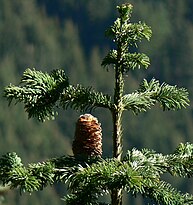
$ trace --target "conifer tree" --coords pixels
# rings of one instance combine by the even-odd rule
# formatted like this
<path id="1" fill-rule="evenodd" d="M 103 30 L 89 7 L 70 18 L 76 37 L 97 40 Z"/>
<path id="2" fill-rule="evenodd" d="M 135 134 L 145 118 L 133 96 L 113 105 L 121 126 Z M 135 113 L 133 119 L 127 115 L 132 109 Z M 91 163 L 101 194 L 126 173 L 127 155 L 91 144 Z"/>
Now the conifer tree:
<path id="1" fill-rule="evenodd" d="M 57 113 L 55 108 L 59 108 L 66 109 L 70 107 L 75 110 L 91 112 L 93 108 L 101 107 L 109 110 L 112 114 L 113 132 L 113 154 L 112 158 L 102 158 L 102 131 L 98 119 L 90 114 L 81 115 L 77 122 L 72 149 L 75 156 L 64 156 L 53 158 L 43 162 L 29 164 L 28 166 L 24 166 L 20 157 L 15 153 L 7 153 L 0 158 L 0 180 L 3 185 L 7 185 L 11 188 L 19 188 L 21 192 L 30 192 L 41 190 L 45 187 L 58 182 L 67 183 L 69 188 L 70 192 L 64 199 L 68 205 L 73 205 L 106 204 L 99 201 L 99 195 L 111 194 L 111 205 L 122 205 L 122 191 L 124 190 L 133 195 L 140 194 L 151 199 L 153 203 L 168 205 L 178 205 L 193 204 L 193 196 L 187 193 L 183 194 L 161 178 L 164 173 L 168 173 L 175 177 L 192 177 L 193 173 L 193 145 L 189 143 L 179 145 L 173 153 L 166 155 L 147 149 L 138 150 L 134 148 L 130 150 L 123 156 L 122 125 L 122 119 L 123 111 L 131 111 L 135 114 L 148 111 L 151 107 L 158 103 L 163 110 L 178 110 L 189 105 L 188 93 L 186 89 L 160 82 L 154 78 L 149 81 L 145 79 L 140 84 L 138 89 L 129 94 L 125 94 L 124 89 L 124 77 L 129 71 L 142 68 L 147 69 L 150 64 L 150 61 L 147 55 L 143 53 L 132 52 L 133 48 L 137 46 L 142 39 L 150 40 L 152 33 L 151 28 L 142 22 L 134 23 L 130 21 L 131 14 L 133 9 L 131 4 L 124 4 L 117 7 L 119 16 L 111 27 L 106 31 L 106 35 L 110 38 L 115 45 L 114 49 L 110 50 L 102 62 L 102 66 L 114 70 L 115 80 L 114 95 L 112 96 L 96 91 L 91 87 L 84 87 L 80 84 L 74 85 L 70 84 L 69 80 L 63 69 L 54 70 L 50 73 L 41 72 L 35 69 L 28 69 L 24 72 L 19 85 L 17 86 L 11 84 L 5 88 L 4 94 L 8 101 L 17 103 L 22 102 L 29 118 L 33 117 L 42 122 L 47 119 L 53 119 Z"/>

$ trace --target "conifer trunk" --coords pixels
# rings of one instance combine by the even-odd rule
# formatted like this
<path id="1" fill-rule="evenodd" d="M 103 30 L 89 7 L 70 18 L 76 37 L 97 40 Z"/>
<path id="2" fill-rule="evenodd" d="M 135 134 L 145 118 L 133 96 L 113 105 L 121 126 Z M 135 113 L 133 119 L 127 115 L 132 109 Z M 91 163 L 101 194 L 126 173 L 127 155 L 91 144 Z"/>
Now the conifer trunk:
<path id="1" fill-rule="evenodd" d="M 121 66 L 119 63 L 116 65 L 115 74 L 115 81 L 114 100 L 114 109 L 112 110 L 113 126 L 113 157 L 117 159 L 117 160 L 121 160 L 122 156 L 122 114 L 123 110 L 122 103 L 122 99 L 124 84 L 123 75 L 121 71 Z M 113 189 L 111 195 L 111 204 L 114 205 L 122 205 L 122 189 Z"/>
<path id="2" fill-rule="evenodd" d="M 115 111 L 113 114 L 113 157 L 117 159 L 117 160 L 121 160 L 122 154 L 122 126 L 121 122 L 122 120 L 122 111 L 118 112 L 119 111 Z"/>
<path id="3" fill-rule="evenodd" d="M 122 154 L 122 130 L 121 125 L 122 111 L 120 112 L 116 112 L 112 113 L 113 115 L 113 148 L 113 157 L 117 159 L 117 160 L 121 160 Z M 111 196 L 111 204 L 114 205 L 122 205 L 122 189 L 112 189 Z"/>

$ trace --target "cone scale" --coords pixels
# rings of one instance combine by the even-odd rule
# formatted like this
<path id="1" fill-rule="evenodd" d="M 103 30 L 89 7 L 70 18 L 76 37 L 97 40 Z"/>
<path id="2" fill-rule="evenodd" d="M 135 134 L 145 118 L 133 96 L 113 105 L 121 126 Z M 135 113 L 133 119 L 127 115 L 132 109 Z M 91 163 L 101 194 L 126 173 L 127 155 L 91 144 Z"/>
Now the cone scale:
<path id="1" fill-rule="evenodd" d="M 102 132 L 101 125 L 98 121 L 98 119 L 90 114 L 83 114 L 85 115 L 81 115 L 77 121 L 76 126 L 75 134 L 74 139 L 72 146 L 73 153 L 75 157 L 78 156 L 85 156 L 89 157 L 89 156 L 93 157 L 94 156 L 99 156 L 99 158 L 102 154 Z"/>

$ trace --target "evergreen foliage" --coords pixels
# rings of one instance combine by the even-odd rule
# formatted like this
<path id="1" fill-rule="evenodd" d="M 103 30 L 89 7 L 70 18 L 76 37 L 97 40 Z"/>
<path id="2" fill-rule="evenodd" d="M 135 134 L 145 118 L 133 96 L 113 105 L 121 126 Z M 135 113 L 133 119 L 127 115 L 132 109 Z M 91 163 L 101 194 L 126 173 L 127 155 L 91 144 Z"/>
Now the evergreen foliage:
<path id="1" fill-rule="evenodd" d="M 58 182 L 68 183 L 69 188 L 72 192 L 71 194 L 66 196 L 65 199 L 67 204 L 103 204 L 98 202 L 97 201 L 99 196 L 108 194 L 112 188 L 122 188 L 133 195 L 140 193 L 145 197 L 149 197 L 155 202 L 159 204 L 173 205 L 180 204 L 193 204 L 193 196 L 187 194 L 183 194 L 175 189 L 169 184 L 161 179 L 161 175 L 168 172 L 173 176 L 188 177 L 193 177 L 192 159 L 193 149 L 193 144 L 185 143 L 187 144 L 180 144 L 173 154 L 166 155 L 160 154 L 152 150 L 144 149 L 141 151 L 134 148 L 128 151 L 124 158 L 120 161 L 116 159 L 103 159 L 99 157 L 91 158 L 77 158 L 68 156 L 64 156 L 57 158 L 53 158 L 45 162 L 29 164 L 26 168 L 22 163 L 21 158 L 16 155 L 16 153 L 8 153 L 0 158 L 0 165 L 1 163 L 0 174 L 1 180 L 4 184 L 8 184 L 12 188 L 19 188 L 21 192 L 30 192 L 41 190 L 46 186 Z"/>
<path id="2" fill-rule="evenodd" d="M 29 115 L 29 119 L 31 117 L 36 117 L 40 120 L 43 121 L 45 118 L 54 117 L 54 113 L 53 108 L 58 100 L 63 89 L 69 85 L 68 80 L 63 70 L 54 70 L 50 75 L 46 73 L 39 71 L 27 69 L 23 74 L 20 84 L 20 86 L 15 86 L 11 85 L 6 88 L 5 91 L 5 95 L 6 95 L 9 102 L 10 104 L 13 99 L 16 99 L 16 103 L 20 102 L 24 102 L 26 113 L 27 111 Z"/>
<path id="3" fill-rule="evenodd" d="M 52 119 L 57 114 L 54 109 L 56 106 L 60 106 L 66 110 L 70 105 L 71 108 L 83 110 L 91 109 L 95 107 L 103 107 L 111 109 L 112 105 L 110 96 L 94 91 L 91 87 L 85 88 L 83 86 L 79 85 L 74 86 L 69 84 L 68 79 L 63 70 L 56 70 L 52 71 L 50 75 L 48 73 L 44 73 L 40 71 L 32 70 L 28 68 L 23 74 L 21 81 L 19 86 L 10 85 L 5 88 L 5 94 L 10 104 L 12 100 L 16 100 L 16 103 L 20 102 L 24 102 L 24 108 L 28 114 L 29 118 L 34 117 L 43 122 L 46 119 Z"/>
<path id="4" fill-rule="evenodd" d="M 193 196 L 187 194 L 183 194 L 175 189 L 168 183 L 162 180 L 161 175 L 168 172 L 173 176 L 187 177 L 191 177 L 193 173 L 192 164 L 192 156 L 193 144 L 180 144 L 173 154 L 167 155 L 158 154 L 154 151 L 145 149 L 141 151 L 134 148 L 128 151 L 125 157 L 122 158 L 122 114 L 124 110 L 130 110 L 137 114 L 150 108 L 158 102 L 160 103 L 163 110 L 177 110 L 185 107 L 189 104 L 188 93 L 186 89 L 164 83 L 160 84 L 158 80 L 152 79 L 149 83 L 146 79 L 141 83 L 139 89 L 130 94 L 124 94 L 124 76 L 132 69 L 144 67 L 146 70 L 150 64 L 149 58 L 144 54 L 131 52 L 133 47 L 137 47 L 139 42 L 144 38 L 150 41 L 151 33 L 151 28 L 144 23 L 131 23 L 130 19 L 132 11 L 132 4 L 124 4 L 117 7 L 119 16 L 112 26 L 107 30 L 106 34 L 115 43 L 116 49 L 110 51 L 102 62 L 102 66 L 107 66 L 112 65 L 115 73 L 115 81 L 114 96 L 112 96 L 98 92 L 89 87 L 84 87 L 78 84 L 74 86 L 70 84 L 68 78 L 62 69 L 52 71 L 50 74 L 32 69 L 28 69 L 24 72 L 19 85 L 17 86 L 11 84 L 5 88 L 4 94 L 10 104 L 14 99 L 16 103 L 23 102 L 25 110 L 29 117 L 34 117 L 41 121 L 48 119 L 52 119 L 56 113 L 55 108 L 61 107 L 63 109 L 71 108 L 84 111 L 90 109 L 100 107 L 109 109 L 112 114 L 113 128 L 113 159 L 91 158 L 62 157 L 49 160 L 45 162 L 35 164 L 29 164 L 26 168 L 22 163 L 20 158 L 14 153 L 8 153 L 0 158 L 0 174 L 1 182 L 11 188 L 19 188 L 23 192 L 31 192 L 41 190 L 48 185 L 52 185 L 56 182 L 68 183 L 71 194 L 67 195 L 65 198 L 67 204 L 104 204 L 97 201 L 99 196 L 110 192 L 112 200 L 112 205 L 122 205 L 122 189 L 134 195 L 138 193 L 142 194 L 142 196 L 151 198 L 155 203 L 168 205 L 177 204 L 181 205 L 186 204 L 193 204 Z"/>

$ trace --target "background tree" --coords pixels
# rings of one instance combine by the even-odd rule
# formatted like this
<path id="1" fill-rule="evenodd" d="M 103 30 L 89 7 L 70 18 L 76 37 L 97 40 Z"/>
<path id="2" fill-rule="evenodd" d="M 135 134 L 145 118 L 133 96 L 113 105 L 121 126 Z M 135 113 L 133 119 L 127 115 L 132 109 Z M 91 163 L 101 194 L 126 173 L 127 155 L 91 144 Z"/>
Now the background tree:
<path id="1" fill-rule="evenodd" d="M 107 41 L 103 34 L 104 30 L 111 24 L 116 14 L 114 10 L 115 6 L 121 2 L 131 2 L 135 7 L 132 18 L 134 22 L 143 19 L 153 29 L 153 35 L 150 42 L 143 41 L 138 47 L 139 52 L 143 51 L 151 58 L 151 69 L 130 72 L 125 81 L 125 92 L 129 93 L 138 88 L 138 84 L 143 78 L 150 79 L 154 77 L 163 81 L 188 88 L 190 100 L 192 96 L 191 66 L 193 62 L 191 53 L 192 45 L 193 26 L 192 15 L 193 1 L 189 0 L 173 2 L 174 8 L 169 0 L 135 0 L 115 1 L 105 0 L 98 3 L 94 1 L 88 4 L 85 0 L 76 1 L 60 0 L 51 1 L 33 0 L 29 2 L 6 0 L 1 0 L 0 17 L 0 86 L 1 90 L 11 82 L 16 83 L 19 77 L 27 67 L 35 68 L 49 72 L 54 68 L 63 67 L 70 78 L 71 83 L 75 84 L 79 82 L 86 87 L 92 85 L 95 89 L 112 95 L 113 80 L 112 75 L 113 70 L 109 69 L 109 72 L 104 72 L 100 67 L 102 59 L 112 45 L 111 41 Z M 71 145 L 73 138 L 74 123 L 81 113 L 70 110 L 60 112 L 55 121 L 47 121 L 41 124 L 32 119 L 28 121 L 21 104 L 16 107 L 7 107 L 6 99 L 0 98 L 1 111 L 0 122 L 0 153 L 3 154 L 8 151 L 18 153 L 22 158 L 24 164 L 45 160 L 50 157 L 66 154 L 71 154 Z M 136 116 L 126 111 L 123 116 L 124 138 L 124 152 L 133 147 L 140 149 L 146 147 L 164 153 L 168 153 L 175 149 L 180 142 L 192 141 L 193 134 L 192 102 L 189 107 L 176 112 L 160 112 L 158 105 L 148 111 Z M 61 183 L 47 188 L 42 192 L 35 192 L 31 195 L 26 194 L 21 197 L 18 190 L 7 191 L 5 204 L 14 205 L 16 200 L 18 205 L 35 204 L 46 204 L 46 200 L 55 205 L 64 204 L 60 199 L 64 194 L 64 188 Z M 102 151 L 104 157 L 110 157 L 112 144 L 111 139 L 112 125 L 110 119 L 111 115 L 109 111 L 104 109 L 98 109 L 91 112 L 99 118 L 104 128 L 103 135 L 108 137 L 103 138 L 103 146 L 109 148 Z M 191 179 L 179 178 L 171 178 L 167 175 L 167 180 L 183 192 L 192 192 Z M 143 205 L 143 199 L 139 195 L 136 199 L 128 194 L 124 198 L 124 203 Z M 75 66 L 73 62 L 69 63 L 67 57 L 70 53 L 77 59 L 74 61 L 84 66 Z M 173 74 L 177 74 L 177 68 L 183 70 L 174 80 Z M 65 26 L 67 22 L 71 25 L 72 30 Z M 100 15 L 98 10 L 104 11 L 105 15 Z M 72 53 L 78 51 L 82 54 L 76 55 Z M 180 41 L 176 39 L 180 36 L 184 36 Z M 76 41 L 76 45 L 73 44 L 72 37 Z M 71 51 L 72 47 L 78 48 Z M 81 76 L 78 69 L 82 70 Z M 98 9 L 94 9 L 96 5 Z"/>
<path id="2" fill-rule="evenodd" d="M 151 29 L 144 23 L 131 23 L 130 19 L 132 10 L 131 4 L 124 4 L 117 7 L 120 16 L 106 32 L 115 44 L 115 48 L 109 51 L 102 63 L 103 66 L 114 65 L 112 66 L 115 76 L 115 84 L 114 91 L 112 96 L 98 92 L 89 87 L 85 87 L 81 85 L 72 85 L 63 70 L 53 70 L 50 74 L 41 72 L 34 69 L 28 69 L 24 72 L 19 86 L 9 85 L 5 90 L 5 95 L 11 104 L 13 98 L 17 102 L 23 102 L 25 109 L 29 117 L 35 117 L 39 120 L 51 119 L 56 115 L 55 107 L 59 106 L 66 110 L 69 106 L 76 110 L 85 110 L 100 107 L 108 109 L 112 113 L 113 131 L 113 159 L 105 159 L 101 158 L 101 130 L 100 125 L 97 120 L 90 115 L 82 115 L 77 123 L 75 136 L 75 140 L 73 145 L 74 157 L 63 157 L 51 159 L 41 163 L 31 164 L 26 168 L 15 153 L 9 153 L 3 156 L 0 161 L 1 165 L 1 179 L 3 183 L 11 186 L 12 188 L 19 187 L 21 191 L 26 191 L 30 192 L 40 190 L 49 184 L 60 181 L 69 183 L 71 194 L 66 197 L 67 204 L 99 204 L 98 199 L 99 195 L 105 193 L 111 192 L 111 202 L 113 205 L 122 204 L 122 188 L 133 194 L 141 193 L 142 195 L 150 198 L 158 203 L 167 204 L 192 204 L 193 198 L 190 194 L 182 194 L 175 189 L 169 184 L 162 180 L 161 175 L 168 172 L 174 176 L 192 176 L 192 155 L 193 145 L 189 144 L 180 144 L 174 153 L 169 155 L 158 154 L 153 151 L 146 149 L 140 151 L 134 148 L 127 151 L 126 157 L 122 157 L 123 150 L 122 133 L 122 114 L 124 110 L 129 110 L 136 114 L 146 111 L 158 102 L 164 110 L 177 110 L 187 106 L 189 101 L 186 89 L 161 83 L 153 78 L 151 81 L 143 80 L 138 89 L 129 94 L 125 94 L 124 89 L 124 76 L 130 71 L 142 67 L 147 68 L 150 64 L 148 55 L 134 51 L 138 44 L 145 37 L 148 41 L 151 36 Z M 83 142 L 82 147 L 76 146 L 78 141 L 81 146 L 81 137 L 87 137 Z"/>

